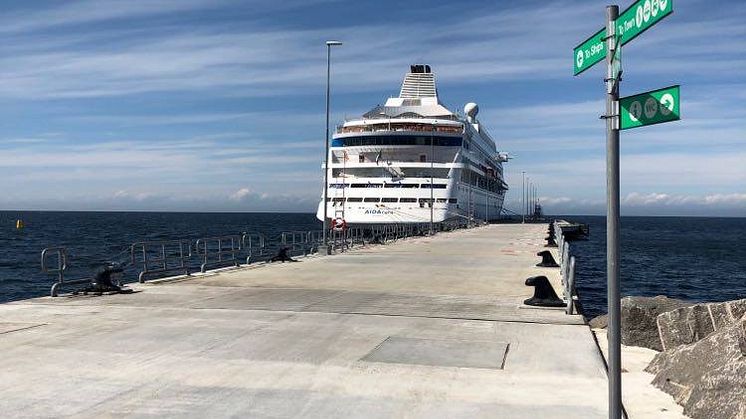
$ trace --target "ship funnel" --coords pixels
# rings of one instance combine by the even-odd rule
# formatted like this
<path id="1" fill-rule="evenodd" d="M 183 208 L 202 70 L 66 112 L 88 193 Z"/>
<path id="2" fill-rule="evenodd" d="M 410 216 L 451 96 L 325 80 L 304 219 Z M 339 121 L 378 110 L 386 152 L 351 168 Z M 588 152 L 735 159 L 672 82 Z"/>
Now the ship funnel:
<path id="1" fill-rule="evenodd" d="M 467 120 L 471 123 L 475 123 L 476 119 L 476 115 L 477 115 L 479 111 L 479 106 L 475 103 L 471 102 L 466 104 L 464 108 L 464 112 L 467 116 Z"/>
<path id="2" fill-rule="evenodd" d="M 437 92 L 434 75 L 429 65 L 421 64 L 410 65 L 410 72 L 406 75 L 402 84 L 399 97 L 407 99 L 432 98 L 437 98 Z"/>

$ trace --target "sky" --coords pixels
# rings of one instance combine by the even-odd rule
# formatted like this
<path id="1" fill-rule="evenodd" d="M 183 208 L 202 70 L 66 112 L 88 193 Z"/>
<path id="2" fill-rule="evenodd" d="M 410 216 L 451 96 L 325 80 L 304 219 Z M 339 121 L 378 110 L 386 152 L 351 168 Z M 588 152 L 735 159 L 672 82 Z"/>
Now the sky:
<path id="1" fill-rule="evenodd" d="M 360 2 L 313 0 L 257 1 L 199 0 L 158 0 L 144 1 L 78 1 L 1 1 L 0 35 L 0 209 L 81 210 L 248 211 L 315 212 L 322 186 L 327 38 L 345 42 L 332 51 L 332 124 L 337 124 L 395 96 L 410 63 L 430 63 L 437 77 L 440 99 L 454 112 L 473 100 L 480 105 L 479 119 L 495 139 L 499 150 L 514 156 L 505 166 L 509 186 L 505 208 L 520 211 L 522 172 L 535 184 L 548 214 L 605 214 L 605 148 L 603 63 L 573 78 L 571 49 L 603 26 L 606 1 L 390 1 Z M 623 47 L 622 97 L 680 83 L 682 120 L 621 132 L 621 170 L 622 214 L 630 215 L 746 216 L 746 1 L 674 0 L 674 13 Z"/>

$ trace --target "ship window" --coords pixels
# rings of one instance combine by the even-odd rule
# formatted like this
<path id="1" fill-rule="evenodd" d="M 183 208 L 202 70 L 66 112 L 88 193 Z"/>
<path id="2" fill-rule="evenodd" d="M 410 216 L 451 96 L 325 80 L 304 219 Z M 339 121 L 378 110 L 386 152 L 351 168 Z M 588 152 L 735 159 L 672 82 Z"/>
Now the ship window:
<path id="1" fill-rule="evenodd" d="M 422 153 L 419 157 L 420 162 L 427 162 L 427 156 L 423 154 Z"/>
<path id="2" fill-rule="evenodd" d="M 399 202 L 402 203 L 413 203 L 417 202 L 417 199 L 415 198 L 400 198 Z"/>
<path id="3" fill-rule="evenodd" d="M 458 136 L 449 137 L 443 136 L 434 137 L 428 136 L 400 135 L 378 135 L 374 136 L 348 137 L 340 139 L 334 139 L 332 146 L 337 147 L 393 145 L 403 145 L 407 146 L 422 145 L 431 145 L 431 140 L 435 146 L 458 147 L 462 145 L 462 138 Z"/>
<path id="4" fill-rule="evenodd" d="M 401 184 L 397 183 L 387 183 L 383 185 L 385 186 L 383 187 L 388 188 L 401 188 L 402 186 Z"/>
<path id="5" fill-rule="evenodd" d="M 381 202 L 398 202 L 398 198 L 395 198 L 385 197 L 381 199 Z"/>
<path id="6" fill-rule="evenodd" d="M 362 198 L 358 197 L 349 197 L 351 198 L 347 198 L 347 202 L 362 202 L 363 200 Z"/>
<path id="7" fill-rule="evenodd" d="M 365 158 L 363 154 L 359 154 L 359 163 L 363 163 L 365 162 Z"/>
<path id="8" fill-rule="evenodd" d="M 450 198 L 448 202 L 451 203 L 455 204 L 456 202 L 457 204 L 457 199 L 455 198 Z"/>
<path id="9" fill-rule="evenodd" d="M 401 184 L 401 187 L 404 188 L 417 188 L 420 186 L 417 184 Z"/>
<path id="10" fill-rule="evenodd" d="M 448 199 L 444 198 L 438 198 L 436 202 L 439 203 L 447 203 L 448 201 Z"/>
<path id="11" fill-rule="evenodd" d="M 432 207 L 432 200 L 428 198 L 420 198 L 419 201 L 419 205 L 420 207 L 424 207 L 426 203 L 429 207 Z"/>
<path id="12" fill-rule="evenodd" d="M 369 198 L 364 198 L 364 202 L 380 202 L 380 198 L 376 197 L 375 198 L 367 197 Z"/>
<path id="13" fill-rule="evenodd" d="M 336 197 L 332 199 L 334 203 L 335 202 L 344 202 L 345 200 L 345 198 L 343 197 Z"/>

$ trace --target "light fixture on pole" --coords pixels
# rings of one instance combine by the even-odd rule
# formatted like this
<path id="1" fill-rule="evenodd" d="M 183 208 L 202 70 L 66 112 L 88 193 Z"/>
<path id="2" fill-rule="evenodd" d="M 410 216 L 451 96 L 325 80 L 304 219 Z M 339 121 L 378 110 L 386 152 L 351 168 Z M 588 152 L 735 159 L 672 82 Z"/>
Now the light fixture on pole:
<path id="1" fill-rule="evenodd" d="M 525 171 L 522 171 L 522 204 L 521 202 L 522 208 L 522 222 L 525 223 L 525 210 L 526 206 L 525 201 L 526 203 L 525 196 Z"/>
<path id="2" fill-rule="evenodd" d="M 324 184 L 323 203 L 324 207 L 323 212 L 323 234 L 322 238 L 323 254 L 330 254 L 330 249 L 328 245 L 328 232 L 329 228 L 328 217 L 328 191 L 329 185 L 328 181 L 329 167 L 329 130 L 330 108 L 330 82 L 331 46 L 341 46 L 342 42 L 334 40 L 326 41 L 327 51 L 327 72 L 326 95 L 326 125 L 325 146 L 324 169 Z"/>

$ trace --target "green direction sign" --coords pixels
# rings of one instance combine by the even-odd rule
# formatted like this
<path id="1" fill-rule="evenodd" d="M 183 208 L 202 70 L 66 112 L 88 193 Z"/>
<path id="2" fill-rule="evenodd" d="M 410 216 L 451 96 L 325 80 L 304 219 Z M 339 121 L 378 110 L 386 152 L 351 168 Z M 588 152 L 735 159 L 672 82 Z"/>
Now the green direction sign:
<path id="1" fill-rule="evenodd" d="M 639 0 L 623 11 L 615 22 L 616 35 L 620 37 L 621 45 L 625 44 L 673 12 L 673 0 Z"/>
<path id="2" fill-rule="evenodd" d="M 626 97 L 620 99 L 620 110 L 621 116 L 620 129 L 627 129 L 644 126 L 673 121 L 680 119 L 680 85 L 676 85 L 647 92 L 632 96 Z"/>
<path id="3" fill-rule="evenodd" d="M 638 0 L 629 7 L 623 11 L 615 22 L 615 28 L 620 44 L 624 45 L 665 17 L 673 12 L 673 0 Z M 573 49 L 574 75 L 577 75 L 604 59 L 606 55 L 606 46 L 603 40 L 606 36 L 606 30 L 605 27 Z"/>
<path id="4" fill-rule="evenodd" d="M 606 48 L 604 40 L 606 33 L 605 28 L 596 33 L 579 45 L 573 49 L 574 63 L 574 75 L 577 75 L 584 71 L 605 58 L 606 54 Z"/>

